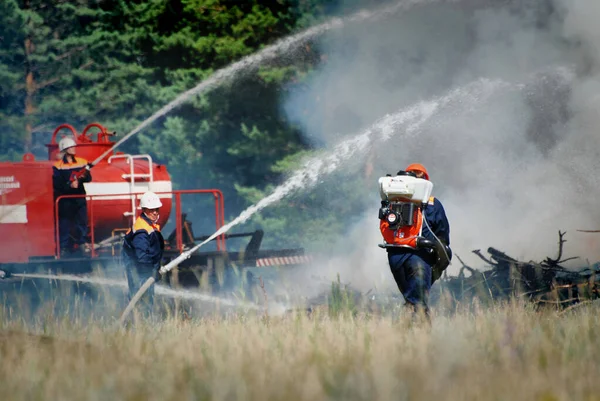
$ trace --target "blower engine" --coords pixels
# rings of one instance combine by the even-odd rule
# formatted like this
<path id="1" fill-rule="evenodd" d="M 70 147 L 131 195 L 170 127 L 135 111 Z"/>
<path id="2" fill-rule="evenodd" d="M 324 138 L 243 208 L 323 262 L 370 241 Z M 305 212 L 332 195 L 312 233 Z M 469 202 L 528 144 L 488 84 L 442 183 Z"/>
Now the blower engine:
<path id="1" fill-rule="evenodd" d="M 396 176 L 388 175 L 379 179 L 379 188 L 382 201 L 379 211 L 379 218 L 382 222 L 381 228 L 385 243 L 379 246 L 384 247 L 409 247 L 414 249 L 423 245 L 428 241 L 421 237 L 422 229 L 422 214 L 424 206 L 428 203 L 434 184 L 427 180 L 418 178 L 412 172 L 399 171 Z"/>

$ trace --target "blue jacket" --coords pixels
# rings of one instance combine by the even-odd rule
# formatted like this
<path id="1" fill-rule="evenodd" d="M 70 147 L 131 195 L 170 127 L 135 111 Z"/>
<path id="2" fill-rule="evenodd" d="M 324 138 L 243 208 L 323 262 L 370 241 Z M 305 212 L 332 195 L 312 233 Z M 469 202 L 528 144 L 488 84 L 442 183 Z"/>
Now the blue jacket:
<path id="1" fill-rule="evenodd" d="M 92 181 L 92 178 L 89 169 L 84 176 L 79 179 L 79 186 L 73 189 L 70 185 L 73 180 L 72 175 L 79 172 L 87 166 L 88 162 L 86 159 L 74 156 L 74 162 L 68 162 L 67 155 L 65 155 L 62 159 L 55 162 L 53 166 L 53 179 L 54 199 L 62 195 L 85 195 L 86 193 L 83 183 Z M 85 201 L 85 197 L 81 199 Z"/>
<path id="2" fill-rule="evenodd" d="M 164 240 L 158 224 L 154 224 L 142 213 L 136 220 L 133 227 L 127 233 L 124 238 L 122 249 L 123 260 L 126 266 L 134 266 L 141 270 L 158 269 L 162 258 L 164 247 Z"/>
<path id="3" fill-rule="evenodd" d="M 450 246 L 450 226 L 442 203 L 436 198 L 434 198 L 434 204 L 428 204 L 425 210 L 425 219 L 435 234 L 445 245 Z M 429 229 L 426 223 L 423 224 L 422 236 L 434 242 L 437 241 Z"/>
<path id="4" fill-rule="evenodd" d="M 437 242 L 437 241 L 431 231 L 446 245 L 450 247 L 450 226 L 442 203 L 435 197 L 434 201 L 426 206 L 424 214 L 427 224 L 423 223 L 422 236 L 433 242 Z M 407 260 L 412 255 L 416 254 L 430 264 L 434 264 L 437 258 L 434 253 L 431 252 L 426 249 L 414 250 L 407 248 L 388 248 L 388 253 L 405 255 Z M 451 252 L 450 252 L 448 257 L 452 257 Z M 429 231 L 428 224 L 431 229 Z"/>

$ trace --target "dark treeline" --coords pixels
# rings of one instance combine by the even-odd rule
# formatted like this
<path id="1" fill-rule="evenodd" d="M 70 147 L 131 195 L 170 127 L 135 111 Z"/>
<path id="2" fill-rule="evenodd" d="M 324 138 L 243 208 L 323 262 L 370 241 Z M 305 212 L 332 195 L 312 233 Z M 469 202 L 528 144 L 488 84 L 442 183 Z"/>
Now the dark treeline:
<path id="1" fill-rule="evenodd" d="M 324 20 L 340 6 L 341 1 L 312 0 L 244 1 L 209 0 L 3 0 L 0 5 L 0 160 L 19 160 L 23 152 L 32 152 L 40 158 L 45 157 L 45 145 L 56 125 L 67 122 L 80 130 L 89 122 L 98 122 L 124 135 L 182 92 L 194 86 L 217 70 L 283 37 Z M 226 195 L 227 220 L 258 199 L 288 171 L 294 167 L 299 155 L 311 150 L 298 129 L 287 121 L 281 107 L 282 96 L 299 85 L 322 58 L 315 45 L 307 44 L 292 57 L 272 62 L 191 100 L 126 143 L 121 150 L 133 153 L 150 153 L 158 162 L 167 163 L 176 188 L 220 188 Z M 277 214 L 277 209 L 256 218 L 253 223 L 262 227 L 279 246 L 294 244 L 298 231 L 311 230 L 305 222 L 322 219 L 320 208 L 306 205 L 324 203 L 317 194 L 295 201 L 285 218 Z M 290 225 L 299 229 L 291 234 Z M 187 211 L 193 214 L 197 204 Z"/>

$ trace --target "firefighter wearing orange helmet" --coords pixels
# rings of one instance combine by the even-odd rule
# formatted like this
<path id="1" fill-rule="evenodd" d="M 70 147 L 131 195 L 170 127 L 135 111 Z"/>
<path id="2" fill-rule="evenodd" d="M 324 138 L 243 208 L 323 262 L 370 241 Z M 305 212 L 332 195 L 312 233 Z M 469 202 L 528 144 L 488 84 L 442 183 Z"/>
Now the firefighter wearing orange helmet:
<path id="1" fill-rule="evenodd" d="M 418 179 L 419 178 L 423 178 L 427 180 L 429 180 L 429 176 L 427 171 L 425 167 L 421 164 L 417 163 L 412 163 L 404 170 L 408 172 L 414 172 Z"/>
<path id="2" fill-rule="evenodd" d="M 414 211 L 411 225 L 401 227 L 394 227 L 380 212 L 380 230 L 387 245 L 388 260 L 391 271 L 400 291 L 403 295 L 407 305 L 415 312 L 423 311 L 427 316 L 429 312 L 428 303 L 428 294 L 433 282 L 439 278 L 450 262 L 452 255 L 450 248 L 450 226 L 443 205 L 437 198 L 430 197 L 426 205 Z M 429 181 L 430 179 L 427 169 L 421 164 L 413 163 L 400 173 L 407 173 L 417 178 Z"/>

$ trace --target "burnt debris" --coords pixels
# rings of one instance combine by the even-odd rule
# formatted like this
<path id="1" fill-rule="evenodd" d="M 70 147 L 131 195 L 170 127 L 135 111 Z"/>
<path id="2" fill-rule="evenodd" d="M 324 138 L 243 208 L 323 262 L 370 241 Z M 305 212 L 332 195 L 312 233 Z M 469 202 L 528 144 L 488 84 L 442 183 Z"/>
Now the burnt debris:
<path id="1" fill-rule="evenodd" d="M 475 269 L 465 264 L 461 258 L 457 255 L 458 260 L 462 266 L 457 276 L 444 275 L 440 281 L 444 294 L 455 301 L 463 301 L 476 297 L 480 300 L 498 301 L 512 299 L 524 299 L 540 304 L 552 304 L 563 307 L 584 301 L 600 298 L 600 263 L 581 262 L 582 268 L 575 269 L 564 267 L 565 262 L 580 258 L 576 257 L 562 259 L 566 233 L 559 231 L 558 253 L 556 258 L 548 257 L 540 262 L 531 261 L 527 262 L 520 261 L 493 247 L 487 249 L 487 256 L 479 250 L 472 251 L 486 263 L 488 268 L 484 270 Z"/>

